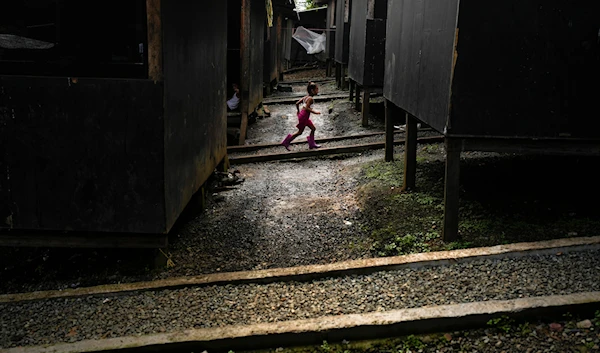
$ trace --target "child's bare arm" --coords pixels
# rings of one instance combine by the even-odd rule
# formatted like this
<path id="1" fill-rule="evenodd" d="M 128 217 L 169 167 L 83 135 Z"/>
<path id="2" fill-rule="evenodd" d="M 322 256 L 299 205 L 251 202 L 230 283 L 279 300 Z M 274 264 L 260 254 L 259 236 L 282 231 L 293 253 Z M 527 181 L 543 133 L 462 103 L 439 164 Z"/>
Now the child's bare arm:
<path id="1" fill-rule="evenodd" d="M 320 112 L 313 109 L 312 106 L 314 101 L 311 96 L 311 98 L 309 98 L 306 105 L 306 109 L 310 112 L 314 114 L 321 114 Z"/>
<path id="2" fill-rule="evenodd" d="M 297 110 L 297 112 L 301 111 L 299 110 L 299 106 L 301 103 L 303 99 L 302 97 L 300 100 L 299 100 L 295 103 Z"/>

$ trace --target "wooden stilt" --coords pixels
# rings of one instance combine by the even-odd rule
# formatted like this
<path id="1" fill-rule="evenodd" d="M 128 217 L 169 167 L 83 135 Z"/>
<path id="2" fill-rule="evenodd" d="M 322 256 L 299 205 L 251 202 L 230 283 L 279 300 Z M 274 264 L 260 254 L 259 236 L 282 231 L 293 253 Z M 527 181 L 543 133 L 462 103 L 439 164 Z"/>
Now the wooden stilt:
<path id="1" fill-rule="evenodd" d="M 346 90 L 348 88 L 347 86 L 346 75 L 347 69 L 347 65 L 342 65 L 341 78 L 342 83 L 341 86 L 342 90 Z"/>
<path id="2" fill-rule="evenodd" d="M 240 134 L 238 144 L 240 145 L 244 145 L 245 143 L 246 132 L 248 124 L 248 112 L 246 111 L 242 111 L 241 116 L 240 130 Z"/>
<path id="3" fill-rule="evenodd" d="M 336 81 L 336 85 L 338 89 L 341 88 L 341 64 L 336 62 L 335 75 Z"/>
<path id="4" fill-rule="evenodd" d="M 352 101 L 353 101 L 353 99 L 355 83 L 354 81 L 349 79 L 349 100 Z"/>
<path id="5" fill-rule="evenodd" d="M 406 113 L 405 147 L 404 160 L 404 172 L 403 191 L 414 190 L 416 182 L 416 165 L 417 143 L 417 122 L 415 118 Z"/>
<path id="6" fill-rule="evenodd" d="M 368 122 L 370 111 L 370 97 L 371 87 L 365 86 L 364 88 L 363 86 L 362 99 L 362 126 L 364 127 L 368 126 Z"/>
<path id="7" fill-rule="evenodd" d="M 385 106 L 385 161 L 389 162 L 393 161 L 393 151 L 394 145 L 393 147 L 394 138 L 393 115 L 392 117 L 393 111 L 393 107 L 391 102 L 386 99 L 384 102 Z"/>
<path id="8" fill-rule="evenodd" d="M 226 172 L 229 170 L 230 166 L 230 164 L 228 155 L 225 155 L 225 156 L 221 162 L 217 165 L 217 170 L 221 172 Z"/>
<path id="9" fill-rule="evenodd" d="M 445 178 L 444 201 L 444 216 L 443 241 L 448 242 L 455 241 L 458 237 L 458 218 L 459 202 L 460 170 L 461 139 L 446 138 L 446 163 Z"/>
<path id="10" fill-rule="evenodd" d="M 361 86 L 357 83 L 355 83 L 356 92 L 355 101 L 355 109 L 356 111 L 360 111 L 361 110 L 360 103 Z"/>

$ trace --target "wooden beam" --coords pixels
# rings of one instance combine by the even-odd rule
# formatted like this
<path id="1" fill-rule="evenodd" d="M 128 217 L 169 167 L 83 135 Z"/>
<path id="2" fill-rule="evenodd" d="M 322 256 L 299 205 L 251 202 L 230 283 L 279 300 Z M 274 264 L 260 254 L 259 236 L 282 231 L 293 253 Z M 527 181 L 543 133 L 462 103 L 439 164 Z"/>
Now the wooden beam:
<path id="1" fill-rule="evenodd" d="M 355 103 L 355 110 L 357 111 L 361 111 L 360 101 L 361 89 L 360 85 L 357 82 L 355 85 L 356 90 Z"/>
<path id="2" fill-rule="evenodd" d="M 353 98 L 354 92 L 355 82 L 353 80 L 349 79 L 349 101 L 352 102 L 354 97 Z"/>
<path id="3" fill-rule="evenodd" d="M 27 231 L 14 230 L 0 233 L 0 246 L 25 247 L 44 247 L 67 248 L 162 248 L 168 246 L 168 234 L 162 234 L 119 233 L 96 232 L 62 232 L 37 230 Z"/>
<path id="4" fill-rule="evenodd" d="M 393 161 L 393 150 L 394 146 L 393 145 L 394 139 L 393 114 L 393 105 L 389 100 L 385 99 L 384 103 L 385 109 L 385 161 L 389 162 Z"/>
<path id="5" fill-rule="evenodd" d="M 241 116 L 240 129 L 240 133 L 238 141 L 239 146 L 240 145 L 244 145 L 247 131 L 248 121 L 248 113 L 246 112 L 242 112 Z"/>
<path id="6" fill-rule="evenodd" d="M 381 149 L 385 147 L 383 141 L 378 143 L 374 143 L 341 147 L 329 148 L 323 148 L 293 152 L 275 153 L 271 154 L 255 155 L 236 157 L 230 157 L 229 160 L 231 165 L 235 165 L 249 163 L 253 163 L 292 159 L 339 154 L 361 152 L 366 150 Z M 434 137 L 426 137 L 417 139 L 419 143 L 438 143 L 444 140 L 444 136 L 436 136 Z M 406 141 L 400 140 L 402 141 L 395 141 L 393 145 L 402 145 Z"/>
<path id="7" fill-rule="evenodd" d="M 362 124 L 363 128 L 368 126 L 368 122 L 370 111 L 370 98 L 371 88 L 367 86 L 365 86 L 364 88 L 363 86 L 362 99 L 362 112 L 361 110 L 362 118 Z"/>
<path id="8" fill-rule="evenodd" d="M 250 32 L 251 0 L 241 0 L 240 27 L 240 82 L 241 97 L 240 108 L 241 114 L 240 133 L 238 143 L 240 145 L 244 145 L 246 136 L 248 123 L 248 117 L 251 109 L 250 106 L 250 78 L 250 69 L 249 64 L 250 56 L 249 52 L 253 49 L 249 47 L 250 39 Z"/>
<path id="9" fill-rule="evenodd" d="M 406 113 L 406 125 L 404 157 L 404 170 L 403 191 L 413 190 L 415 188 L 416 180 L 416 171 L 417 139 L 417 122 L 415 118 Z"/>
<path id="10" fill-rule="evenodd" d="M 241 145 L 237 146 L 227 146 L 227 153 L 243 152 L 247 152 L 254 151 L 266 148 L 271 148 L 280 146 L 280 143 L 270 143 L 266 144 Z M 356 134 L 344 136 L 340 136 L 320 138 L 316 138 L 316 141 L 321 143 L 324 142 L 342 141 L 345 140 L 365 138 L 382 135 L 386 132 L 372 132 L 374 133 Z M 302 144 L 306 144 L 306 141 L 296 140 L 291 143 L 291 145 Z M 392 139 L 394 133 L 404 133 L 400 130 L 392 130 Z"/>
<path id="11" fill-rule="evenodd" d="M 458 216 L 459 206 L 460 169 L 461 140 L 458 139 L 446 138 L 446 162 L 445 177 L 444 200 L 444 216 L 443 241 L 448 242 L 455 241 L 458 237 L 458 224 L 459 220 Z"/>
<path id="12" fill-rule="evenodd" d="M 478 151 L 489 152 L 512 153 L 542 154 L 555 155 L 579 155 L 596 156 L 600 155 L 600 140 L 565 138 L 514 138 L 467 136 L 462 135 L 456 137 L 462 140 L 462 151 Z"/>
<path id="13" fill-rule="evenodd" d="M 280 104 L 295 103 L 298 99 L 303 97 L 305 95 L 293 95 L 295 96 L 277 97 L 266 98 L 261 102 L 264 104 Z M 342 99 L 347 97 L 347 94 L 339 93 L 334 94 L 315 95 L 313 98 L 315 102 L 321 101 L 325 101 L 337 99 Z"/>
<path id="14" fill-rule="evenodd" d="M 163 59 L 162 36 L 161 5 L 161 0 L 146 0 L 147 26 L 147 40 L 148 48 L 146 48 L 148 61 L 148 78 L 155 81 L 163 81 Z"/>

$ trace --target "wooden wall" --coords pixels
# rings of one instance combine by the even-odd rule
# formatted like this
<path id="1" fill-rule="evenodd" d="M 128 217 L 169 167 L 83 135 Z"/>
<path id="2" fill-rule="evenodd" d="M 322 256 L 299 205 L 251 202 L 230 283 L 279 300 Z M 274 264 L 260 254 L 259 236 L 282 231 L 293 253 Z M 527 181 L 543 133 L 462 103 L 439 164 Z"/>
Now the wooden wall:
<path id="1" fill-rule="evenodd" d="M 147 80 L 9 76 L 0 76 L 0 184 L 0 227 L 28 230 L 59 230 L 116 232 L 164 233 L 167 229 L 164 213 L 163 131 L 164 127 L 162 99 L 163 85 Z"/>
<path id="2" fill-rule="evenodd" d="M 598 85 L 600 74 L 600 42 L 599 38 L 600 22 L 600 2 L 596 0 L 584 0 L 576 2 L 565 0 L 549 0 L 542 3 L 536 2 L 511 0 L 486 4 L 471 0 L 460 1 L 459 30 L 457 50 L 458 54 L 452 87 L 452 112 L 448 134 L 567 138 L 600 138 L 600 125 L 597 112 Z"/>
<path id="3" fill-rule="evenodd" d="M 263 71 L 264 77 L 264 83 L 267 84 L 278 78 L 278 59 L 279 55 L 278 46 L 278 37 L 277 18 L 281 18 L 276 16 L 272 27 L 266 26 L 265 31 L 264 56 L 264 67 Z M 265 33 L 269 32 L 268 37 Z"/>
<path id="4" fill-rule="evenodd" d="M 164 150 L 165 197 L 167 226 L 171 227 L 191 197 L 209 177 L 226 154 L 226 78 L 227 32 L 227 3 L 223 1 L 206 3 L 190 0 L 162 1 L 164 49 L 165 121 Z M 262 88 L 262 75 L 260 82 Z"/>
<path id="5" fill-rule="evenodd" d="M 331 59 L 335 59 L 335 53 L 336 21 L 336 16 L 335 18 L 336 10 L 336 2 L 344 0 L 329 0 L 328 3 L 326 25 L 326 57 Z"/>
<path id="6" fill-rule="evenodd" d="M 458 0 L 437 1 L 433 0 L 388 0 L 387 36 L 385 50 L 385 65 L 384 96 L 394 104 L 403 109 L 440 132 L 444 131 L 449 113 L 450 87 L 453 61 L 453 49 L 458 11 Z"/>
<path id="7" fill-rule="evenodd" d="M 542 4 L 515 0 L 486 4 L 472 0 L 460 1 L 460 10 L 457 0 L 440 2 L 431 0 L 389 0 L 389 17 L 400 13 L 399 21 L 388 21 L 386 49 L 384 96 L 393 103 L 439 131 L 456 137 L 585 138 L 600 138 L 600 122 L 596 119 L 593 105 L 598 92 L 594 88 L 600 75 L 600 44 L 598 33 L 600 25 L 594 15 L 600 12 L 600 2 L 589 0 L 580 1 L 576 5 L 567 0 L 551 0 Z"/>
<path id="8" fill-rule="evenodd" d="M 242 61 L 241 78 L 242 86 L 242 105 L 241 109 L 251 113 L 255 110 L 262 101 L 263 97 L 263 66 L 264 44 L 264 36 L 266 16 L 265 4 L 261 1 L 242 0 L 244 10 L 249 10 L 242 21 L 242 30 L 244 42 L 242 45 Z"/>
<path id="9" fill-rule="evenodd" d="M 352 14 L 351 9 L 353 0 L 336 0 L 336 23 L 335 46 L 335 61 L 342 64 L 347 64 L 349 55 L 349 39 L 351 19 Z"/>

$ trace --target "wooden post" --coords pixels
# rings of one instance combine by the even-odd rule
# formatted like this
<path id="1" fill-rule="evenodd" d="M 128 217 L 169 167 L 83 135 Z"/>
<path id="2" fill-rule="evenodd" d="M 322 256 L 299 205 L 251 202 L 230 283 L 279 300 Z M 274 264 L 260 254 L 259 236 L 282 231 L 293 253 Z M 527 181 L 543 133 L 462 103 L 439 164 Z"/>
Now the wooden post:
<path id="1" fill-rule="evenodd" d="M 244 145 L 248 123 L 249 108 L 249 95 L 250 85 L 249 80 L 250 70 L 249 66 L 250 50 L 252 50 L 249 45 L 250 41 L 250 15 L 251 7 L 250 0 L 242 0 L 241 4 L 240 27 L 241 25 L 240 38 L 240 88 L 241 97 L 240 104 L 241 117 L 240 130 L 240 134 L 238 142 L 239 145 Z"/>
<path id="2" fill-rule="evenodd" d="M 403 191 L 412 190 L 415 188 L 416 180 L 416 165 L 417 143 L 417 121 L 406 112 L 406 125 L 405 138 L 404 169 Z"/>
<path id="3" fill-rule="evenodd" d="M 363 91 L 362 96 L 363 94 L 362 103 L 362 124 L 363 128 L 368 126 L 368 122 L 370 111 L 370 97 L 371 87 L 367 86 L 365 86 L 364 88 L 363 86 Z"/>
<path id="4" fill-rule="evenodd" d="M 394 145 L 393 146 L 394 138 L 394 132 L 392 112 L 392 103 L 386 99 L 384 100 L 385 107 L 385 161 L 389 162 L 393 161 L 393 157 Z"/>
<path id="5" fill-rule="evenodd" d="M 155 81 L 163 81 L 163 68 L 162 61 L 163 57 L 162 48 L 162 33 L 161 10 L 161 0 L 146 0 L 147 26 L 147 34 L 148 48 L 146 48 L 148 61 L 148 78 Z"/>
<path id="6" fill-rule="evenodd" d="M 346 90 L 348 88 L 347 86 L 346 77 L 347 65 L 342 65 L 341 76 L 342 85 L 341 86 L 342 90 Z"/>
<path id="7" fill-rule="evenodd" d="M 448 242 L 455 241 L 458 237 L 458 222 L 460 175 L 460 169 L 461 139 L 446 138 L 446 161 L 445 178 L 444 201 L 444 216 L 443 241 Z"/>
<path id="8" fill-rule="evenodd" d="M 341 88 L 341 82 L 340 78 L 341 74 L 341 64 L 336 62 L 335 73 L 336 85 L 338 89 Z"/>
<path id="9" fill-rule="evenodd" d="M 360 111 L 361 110 L 360 103 L 361 86 L 357 83 L 355 83 L 356 94 L 355 97 L 355 109 L 356 111 Z"/>
<path id="10" fill-rule="evenodd" d="M 352 101 L 353 101 L 354 88 L 355 84 L 354 81 L 349 79 L 349 100 Z"/>

